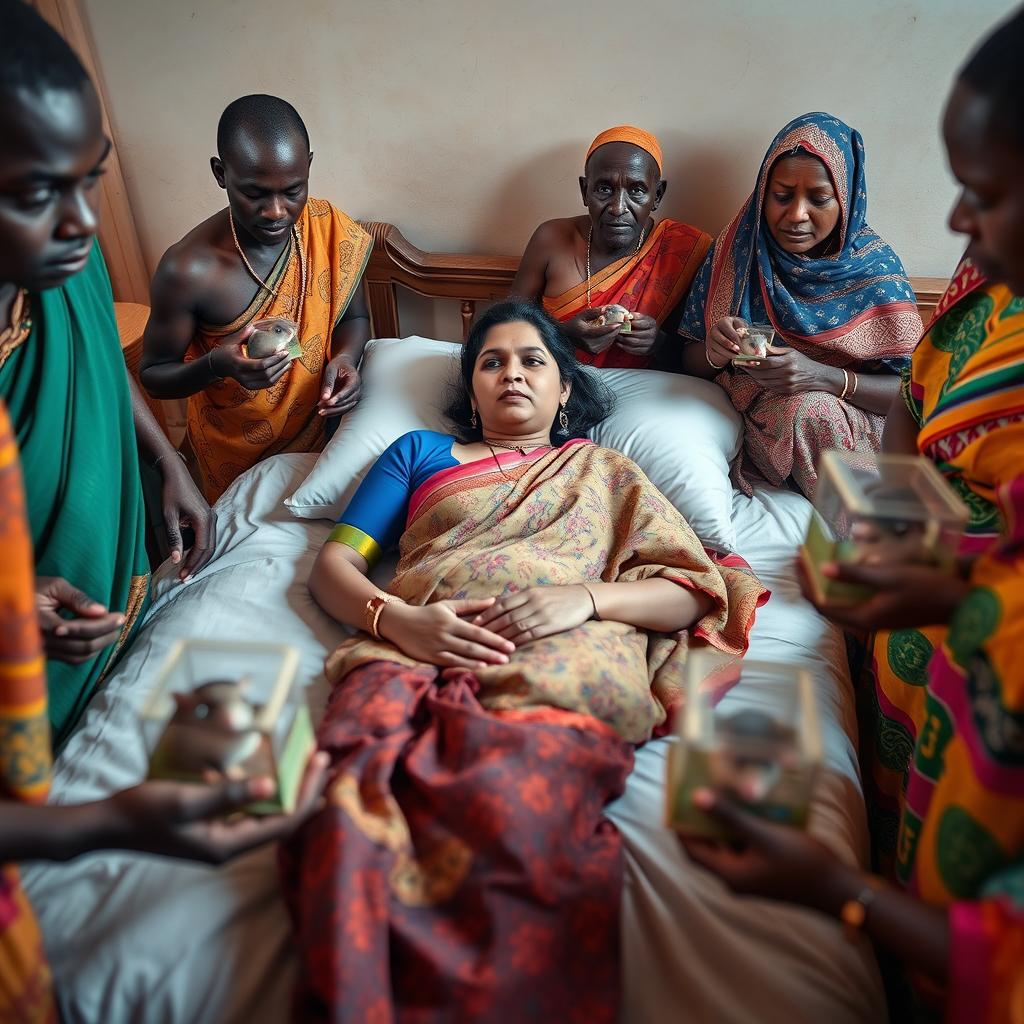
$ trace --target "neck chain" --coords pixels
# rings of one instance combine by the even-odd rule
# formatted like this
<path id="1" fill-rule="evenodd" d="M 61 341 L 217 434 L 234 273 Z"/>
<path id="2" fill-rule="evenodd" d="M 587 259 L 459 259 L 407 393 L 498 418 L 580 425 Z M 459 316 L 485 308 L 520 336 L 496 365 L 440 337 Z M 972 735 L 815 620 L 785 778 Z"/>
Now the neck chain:
<path id="1" fill-rule="evenodd" d="M 527 449 L 536 450 L 542 448 L 551 447 L 542 443 L 534 444 L 519 445 L 486 438 L 482 436 L 482 441 L 492 449 L 496 447 L 517 452 L 523 456 L 528 454 Z"/>
<path id="2" fill-rule="evenodd" d="M 586 263 L 586 307 L 591 309 L 591 249 L 593 230 L 593 223 L 591 222 L 590 228 L 588 233 Z M 637 246 L 633 255 L 638 254 L 642 246 L 646 229 L 646 225 L 641 231 Z"/>
<path id="3" fill-rule="evenodd" d="M 292 224 L 292 238 L 299 262 L 300 280 L 300 287 L 295 318 L 296 322 L 300 324 L 306 286 L 307 270 L 306 260 L 297 226 Z M 255 281 L 275 299 L 278 295 L 278 288 L 270 286 L 266 281 L 256 273 L 240 244 L 237 235 L 232 212 L 229 207 L 229 222 L 234 245 L 247 270 Z"/>
<path id="4" fill-rule="evenodd" d="M 15 295 L 10 312 L 9 323 L 0 330 L 0 368 L 4 363 L 10 354 L 28 338 L 32 327 L 31 313 L 28 294 L 25 289 L 19 289 Z"/>

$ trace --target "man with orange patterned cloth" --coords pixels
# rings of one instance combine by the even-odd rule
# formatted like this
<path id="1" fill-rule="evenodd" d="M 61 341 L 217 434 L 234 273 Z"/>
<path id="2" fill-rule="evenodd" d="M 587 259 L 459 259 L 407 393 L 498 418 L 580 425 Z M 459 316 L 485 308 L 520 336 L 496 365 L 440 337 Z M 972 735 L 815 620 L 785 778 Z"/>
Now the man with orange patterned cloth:
<path id="1" fill-rule="evenodd" d="M 262 459 L 284 451 L 319 451 L 325 441 L 325 422 L 354 408 L 360 393 L 358 365 L 371 330 L 361 279 L 373 242 L 353 220 L 324 200 L 308 198 L 308 177 L 312 157 L 307 130 L 296 110 L 284 100 L 263 94 L 239 98 L 226 108 L 217 127 L 218 155 L 210 160 L 216 183 L 227 192 L 228 206 L 195 228 L 165 253 L 152 283 L 152 313 L 145 333 L 141 380 L 152 395 L 161 398 L 190 397 L 185 455 L 206 497 L 212 504 L 238 475 Z M 270 317 L 285 322 L 276 333 L 291 346 L 265 352 L 250 351 L 250 336 Z"/>
<path id="2" fill-rule="evenodd" d="M 538 227 L 527 245 L 511 293 L 543 303 L 544 308 L 563 324 L 563 329 L 576 345 L 579 360 L 598 366 L 643 367 L 650 365 L 660 342 L 675 333 L 681 305 L 710 245 L 710 235 L 685 223 L 666 219 L 656 223 L 653 218 L 667 190 L 661 146 L 653 135 L 634 126 L 620 126 L 603 131 L 590 146 L 579 182 L 587 215 L 549 220 Z"/>

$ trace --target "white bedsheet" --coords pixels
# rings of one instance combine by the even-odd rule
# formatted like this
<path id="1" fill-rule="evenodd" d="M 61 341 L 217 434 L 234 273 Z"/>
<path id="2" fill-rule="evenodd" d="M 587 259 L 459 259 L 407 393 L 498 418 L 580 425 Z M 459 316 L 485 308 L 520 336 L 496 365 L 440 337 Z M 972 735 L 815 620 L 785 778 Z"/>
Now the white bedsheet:
<path id="1" fill-rule="evenodd" d="M 26 864 L 23 879 L 40 921 L 58 984 L 62 1015 L 67 1022 L 277 1023 L 287 1020 L 295 963 L 289 947 L 289 922 L 278 891 L 274 852 L 263 849 L 219 870 L 133 855 L 98 853 L 65 865 Z M 654 1022 L 875 1022 L 885 1019 L 884 1001 L 874 963 L 866 949 L 846 943 L 837 925 L 803 911 L 731 896 L 714 879 L 688 862 L 674 837 L 661 826 L 665 740 L 641 748 L 625 794 L 609 811 L 626 841 L 626 877 L 622 932 L 625 994 L 621 1018 L 627 1024 Z M 130 653 L 95 700 L 56 765 L 53 792 L 55 801 L 76 804 L 133 784 L 145 774 L 145 755 L 136 717 L 158 667 L 176 637 L 285 639 L 301 651 L 302 671 L 321 696 L 323 655 L 342 637 L 342 630 L 316 607 L 305 586 L 312 562 L 330 527 L 324 522 L 293 519 L 280 504 L 311 466 L 312 456 L 288 455 L 273 458 L 241 477 L 218 504 L 219 530 L 216 559 L 187 586 L 160 575 L 153 609 Z M 733 501 L 740 548 L 774 595 L 757 616 L 750 657 L 796 660 L 814 669 L 830 770 L 820 789 L 811 828 L 849 860 L 863 856 L 866 834 L 855 762 L 853 704 L 840 635 L 799 598 L 792 571 L 795 548 L 804 531 L 810 506 L 796 494 L 767 489 Z M 738 687 L 724 699 L 742 707 L 745 695 Z"/>

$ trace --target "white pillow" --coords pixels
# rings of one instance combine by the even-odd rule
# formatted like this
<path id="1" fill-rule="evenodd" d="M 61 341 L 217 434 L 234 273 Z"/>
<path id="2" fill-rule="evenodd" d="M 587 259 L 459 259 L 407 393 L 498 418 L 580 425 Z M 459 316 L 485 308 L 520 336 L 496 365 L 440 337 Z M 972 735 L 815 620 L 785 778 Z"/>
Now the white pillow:
<path id="1" fill-rule="evenodd" d="M 690 376 L 649 370 L 607 369 L 599 372 L 617 397 L 614 412 L 591 432 L 597 444 L 619 451 L 633 460 L 681 513 L 704 544 L 721 552 L 735 552 L 736 538 L 731 515 L 733 489 L 729 476 L 730 465 L 739 453 L 742 442 L 742 420 L 723 390 L 712 382 Z"/>
<path id="2" fill-rule="evenodd" d="M 732 492 L 728 469 L 741 444 L 741 420 L 720 388 L 706 381 L 686 376 L 643 370 L 612 369 L 599 371 L 617 396 L 615 412 L 594 431 L 594 441 L 630 456 L 678 508 L 704 543 L 722 552 L 735 550 L 735 535 L 730 516 Z M 406 339 L 378 339 L 368 343 L 362 366 L 363 397 L 356 409 L 350 412 L 306 479 L 284 503 L 296 517 L 337 520 L 372 464 L 392 442 L 411 430 L 429 429 L 447 433 L 451 428 L 442 412 L 458 374 L 459 344 L 413 337 Z"/>

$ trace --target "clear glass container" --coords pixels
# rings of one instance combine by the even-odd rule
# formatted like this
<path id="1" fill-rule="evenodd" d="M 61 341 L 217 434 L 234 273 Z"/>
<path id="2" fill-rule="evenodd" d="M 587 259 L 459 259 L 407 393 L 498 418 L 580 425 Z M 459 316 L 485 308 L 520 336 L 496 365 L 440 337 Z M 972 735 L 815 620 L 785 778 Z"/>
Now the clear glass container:
<path id="1" fill-rule="evenodd" d="M 829 450 L 820 457 L 814 502 L 815 508 L 800 555 L 817 600 L 835 603 L 852 603 L 868 597 L 872 591 L 864 586 L 835 581 L 821 575 L 820 566 L 827 562 L 858 564 L 926 564 L 954 571 L 957 552 L 970 513 L 930 460 L 920 456 L 900 456 Z"/>
<path id="2" fill-rule="evenodd" d="M 740 337 L 740 353 L 734 356 L 732 360 L 733 364 L 740 364 L 759 360 L 767 356 L 769 347 L 773 344 L 776 332 L 774 326 L 769 323 L 751 323 L 737 330 Z"/>
<path id="3" fill-rule="evenodd" d="M 729 837 L 720 824 L 692 804 L 693 791 L 703 788 L 726 792 L 732 800 L 756 814 L 779 823 L 802 828 L 807 824 L 813 788 L 823 760 L 821 733 L 812 679 L 808 670 L 795 665 L 739 659 L 722 669 L 714 670 L 706 654 L 697 651 L 688 659 L 685 701 L 677 716 L 677 730 L 668 754 L 666 823 L 680 833 L 716 838 Z"/>
<path id="4" fill-rule="evenodd" d="M 278 317 L 259 319 L 253 323 L 254 331 L 249 336 L 246 343 L 249 358 L 260 359 L 270 356 L 281 350 L 288 351 L 290 361 L 301 357 L 302 353 L 299 337 L 299 326 L 294 320 Z"/>
<path id="5" fill-rule="evenodd" d="M 142 715 L 142 727 L 150 759 L 149 777 L 202 783 L 211 777 L 238 778 L 268 776 L 277 780 L 277 795 L 246 808 L 249 813 L 262 814 L 293 810 L 306 763 L 316 743 L 304 688 L 295 683 L 299 660 L 297 650 L 285 645 L 193 639 L 178 640 L 166 659 Z"/>

